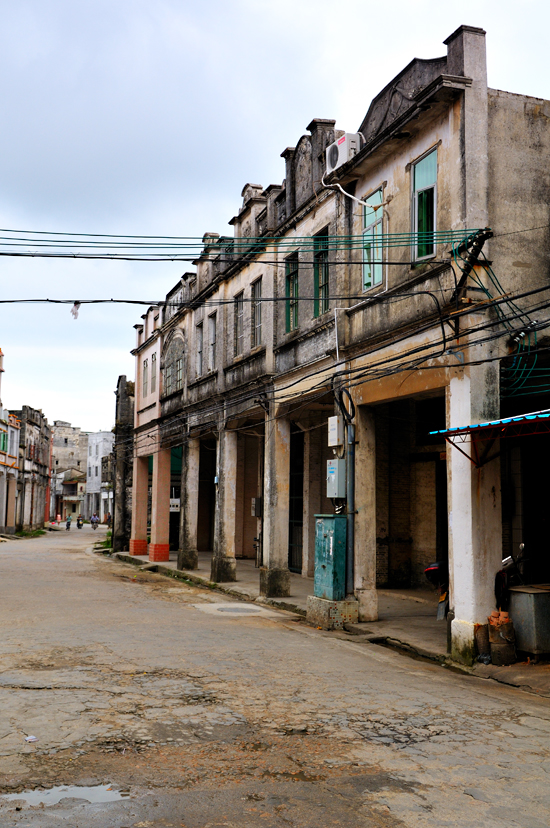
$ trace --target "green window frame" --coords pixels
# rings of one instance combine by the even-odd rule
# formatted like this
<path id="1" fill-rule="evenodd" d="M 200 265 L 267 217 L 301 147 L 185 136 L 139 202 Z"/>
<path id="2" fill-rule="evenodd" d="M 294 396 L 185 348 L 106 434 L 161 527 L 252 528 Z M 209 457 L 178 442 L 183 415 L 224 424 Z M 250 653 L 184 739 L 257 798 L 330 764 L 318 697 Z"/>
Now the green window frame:
<path id="1" fill-rule="evenodd" d="M 164 391 L 165 395 L 171 394 L 173 389 L 172 385 L 173 379 L 172 365 L 168 364 L 165 368 L 165 376 Z"/>
<path id="2" fill-rule="evenodd" d="M 329 257 L 328 228 L 326 228 L 314 237 L 314 317 L 317 317 L 329 311 Z"/>
<path id="3" fill-rule="evenodd" d="M 203 372 L 203 342 L 204 338 L 203 333 L 203 324 L 201 321 L 196 327 L 196 375 L 201 376 Z"/>
<path id="4" fill-rule="evenodd" d="M 183 383 L 183 358 L 178 358 L 175 363 L 176 373 L 176 390 L 181 390 Z"/>
<path id="5" fill-rule="evenodd" d="M 262 279 L 261 277 L 251 284 L 251 295 L 252 299 L 251 306 L 251 324 L 252 346 L 253 348 L 261 345 L 262 337 L 262 309 L 261 305 L 262 289 Z"/>
<path id="6" fill-rule="evenodd" d="M 413 165 L 413 214 L 414 218 L 413 229 L 415 235 L 414 260 L 420 260 L 432 257 L 436 254 L 436 245 L 435 234 L 436 230 L 437 178 L 437 149 L 434 149 Z"/>
<path id="7" fill-rule="evenodd" d="M 238 356 L 244 353 L 244 292 L 241 292 L 235 296 L 234 321 L 234 356 Z"/>
<path id="8" fill-rule="evenodd" d="M 286 331 L 290 332 L 298 328 L 298 305 L 299 267 L 298 254 L 292 256 L 287 258 L 285 262 L 286 276 Z"/>
<path id="9" fill-rule="evenodd" d="M 0 431 L 0 451 L 5 452 L 7 453 L 8 445 L 8 437 L 7 432 L 2 431 L 1 433 Z"/>
<path id="10" fill-rule="evenodd" d="M 363 291 L 382 284 L 383 279 L 383 206 L 383 192 L 381 187 L 366 198 L 369 206 L 365 205 L 363 215 Z"/>

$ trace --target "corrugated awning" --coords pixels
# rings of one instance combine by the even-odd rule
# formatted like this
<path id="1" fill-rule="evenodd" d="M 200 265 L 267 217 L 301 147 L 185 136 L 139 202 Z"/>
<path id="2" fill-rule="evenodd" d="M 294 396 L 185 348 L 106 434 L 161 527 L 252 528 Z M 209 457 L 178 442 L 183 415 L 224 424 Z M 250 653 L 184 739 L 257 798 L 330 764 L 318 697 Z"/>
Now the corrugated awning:
<path id="1" fill-rule="evenodd" d="M 478 468 L 499 455 L 495 454 L 489 457 L 489 451 L 496 440 L 509 437 L 525 436 L 550 433 L 550 409 L 525 414 L 482 423 L 429 432 L 431 436 L 438 435 L 460 451 Z M 472 456 L 459 447 L 459 444 L 470 443 L 472 448 Z M 477 443 L 485 443 L 481 455 L 478 450 Z"/>

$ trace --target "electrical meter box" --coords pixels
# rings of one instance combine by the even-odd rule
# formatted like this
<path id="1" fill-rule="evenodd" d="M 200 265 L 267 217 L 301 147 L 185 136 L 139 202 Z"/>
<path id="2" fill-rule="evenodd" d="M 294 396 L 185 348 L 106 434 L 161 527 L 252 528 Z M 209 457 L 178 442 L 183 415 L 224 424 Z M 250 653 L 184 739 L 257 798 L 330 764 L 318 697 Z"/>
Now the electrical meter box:
<path id="1" fill-rule="evenodd" d="M 345 459 L 335 459 L 327 461 L 327 498 L 346 498 L 346 463 Z"/>
<path id="2" fill-rule="evenodd" d="M 315 515 L 315 559 L 314 582 L 314 596 L 335 601 L 343 600 L 345 596 L 346 546 L 346 539 L 347 519 L 345 515 Z"/>
<path id="3" fill-rule="evenodd" d="M 342 415 L 328 417 L 328 447 L 343 446 L 344 444 L 344 420 Z"/>

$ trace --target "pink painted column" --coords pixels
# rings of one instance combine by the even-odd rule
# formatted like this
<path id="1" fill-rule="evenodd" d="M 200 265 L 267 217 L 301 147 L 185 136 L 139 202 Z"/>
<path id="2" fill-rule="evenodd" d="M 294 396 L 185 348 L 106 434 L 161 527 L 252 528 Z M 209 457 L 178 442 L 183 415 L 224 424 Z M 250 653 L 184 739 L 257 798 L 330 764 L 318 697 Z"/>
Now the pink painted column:
<path id="1" fill-rule="evenodd" d="M 133 467 L 132 510 L 132 515 L 131 536 L 129 548 L 130 555 L 147 555 L 147 513 L 148 491 L 148 457 L 135 457 Z"/>
<path id="2" fill-rule="evenodd" d="M 149 560 L 157 562 L 169 561 L 169 532 L 171 465 L 171 449 L 158 450 L 153 456 L 152 495 L 151 522 L 151 542 L 149 546 Z"/>

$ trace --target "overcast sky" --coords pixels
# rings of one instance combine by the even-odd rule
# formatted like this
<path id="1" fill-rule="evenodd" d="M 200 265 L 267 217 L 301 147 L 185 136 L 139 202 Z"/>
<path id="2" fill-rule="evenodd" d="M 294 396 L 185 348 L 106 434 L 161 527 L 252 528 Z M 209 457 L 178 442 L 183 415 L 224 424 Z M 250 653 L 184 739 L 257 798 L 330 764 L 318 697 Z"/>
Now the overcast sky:
<path id="1" fill-rule="evenodd" d="M 550 3 L 546 0 L 479 0 L 450 4 L 434 0 L 206 0 L 0 0 L 0 67 L 2 99 L 0 137 L 0 227 L 44 231 L 202 236 L 206 231 L 231 232 L 226 222 L 238 211 L 244 183 L 277 184 L 285 177 L 281 150 L 296 143 L 313 117 L 336 118 L 338 128 L 356 132 L 373 96 L 414 57 L 431 58 L 447 53 L 442 41 L 462 23 L 486 28 L 490 86 L 550 99 L 549 44 Z M 90 431 L 111 428 L 114 422 L 114 391 L 119 373 L 133 379 L 134 326 L 142 311 L 134 306 L 84 306 L 75 322 L 68 306 L 0 305 L 0 346 L 5 355 L 1 394 L 4 407 L 15 409 L 24 404 L 43 409 L 50 422 L 61 418 Z M 161 299 L 188 267 L 179 263 L 132 263 L 0 258 L 2 298 L 90 298 Z"/>

